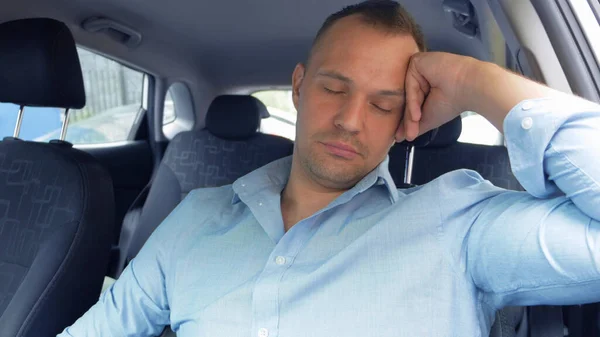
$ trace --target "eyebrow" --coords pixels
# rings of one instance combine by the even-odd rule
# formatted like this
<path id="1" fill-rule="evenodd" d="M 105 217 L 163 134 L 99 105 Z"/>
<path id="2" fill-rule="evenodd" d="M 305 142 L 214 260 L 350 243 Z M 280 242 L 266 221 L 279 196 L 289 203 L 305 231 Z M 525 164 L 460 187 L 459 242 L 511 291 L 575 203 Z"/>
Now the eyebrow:
<path id="1" fill-rule="evenodd" d="M 405 92 L 403 89 L 400 89 L 396 90 L 382 90 L 377 92 L 378 95 L 389 96 L 396 96 L 404 98 L 405 96 Z"/>
<path id="2" fill-rule="evenodd" d="M 353 81 L 349 78 L 337 72 L 333 71 L 320 71 L 315 75 L 331 78 L 342 81 L 349 84 L 353 84 Z M 388 96 L 397 96 L 403 98 L 405 97 L 405 90 L 401 89 L 396 90 L 383 90 L 377 91 L 377 95 Z"/>
<path id="3" fill-rule="evenodd" d="M 353 83 L 353 81 L 349 78 L 337 72 L 333 71 L 320 71 L 315 75 L 320 76 L 327 77 L 335 79 L 348 83 Z"/>

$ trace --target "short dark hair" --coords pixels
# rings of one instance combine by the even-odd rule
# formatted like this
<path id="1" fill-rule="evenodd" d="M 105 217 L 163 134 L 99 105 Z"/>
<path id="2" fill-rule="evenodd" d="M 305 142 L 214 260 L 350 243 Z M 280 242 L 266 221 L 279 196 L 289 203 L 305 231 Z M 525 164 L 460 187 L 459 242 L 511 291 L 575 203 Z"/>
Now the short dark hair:
<path id="1" fill-rule="evenodd" d="M 325 21 L 317 33 L 312 45 L 313 49 L 321 38 L 331 27 L 334 23 L 343 18 L 353 15 L 360 15 L 363 22 L 391 34 L 404 34 L 411 35 L 414 39 L 421 53 L 426 50 L 425 38 L 420 27 L 408 11 L 396 1 L 388 0 L 369 0 L 348 6 L 337 12 L 329 16 Z"/>

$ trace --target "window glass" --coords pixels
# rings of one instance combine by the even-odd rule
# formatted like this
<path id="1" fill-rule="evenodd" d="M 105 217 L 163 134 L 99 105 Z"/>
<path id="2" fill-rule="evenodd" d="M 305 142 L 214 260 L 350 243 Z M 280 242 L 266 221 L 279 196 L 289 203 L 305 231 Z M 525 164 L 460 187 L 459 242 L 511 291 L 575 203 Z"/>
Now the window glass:
<path id="1" fill-rule="evenodd" d="M 143 73 L 128 68 L 107 58 L 84 49 L 77 49 L 82 69 L 86 96 L 86 104 L 84 109 L 69 110 L 69 123 L 67 131 L 66 140 L 74 144 L 87 144 L 106 143 L 127 140 L 141 106 L 143 82 Z M 59 139 L 65 110 L 54 108 L 47 108 L 25 107 L 23 121 L 19 138 L 46 142 L 52 139 Z M 0 103 L 0 137 L 12 136 L 18 111 L 18 107 L 12 104 Z"/>
<path id="2" fill-rule="evenodd" d="M 260 131 L 264 133 L 278 135 L 294 140 L 295 138 L 295 127 L 297 114 L 292 101 L 291 90 L 269 90 L 254 93 L 253 96 L 261 100 L 268 108 L 271 117 L 262 120 Z M 465 143 L 470 143 L 488 145 L 503 145 L 503 138 L 499 131 L 488 121 L 483 117 L 473 112 L 464 112 L 462 116 L 463 125 L 462 132 L 458 141 Z"/>
<path id="3" fill-rule="evenodd" d="M 174 102 L 172 97 L 171 92 L 172 89 L 169 89 L 166 94 L 164 102 L 163 115 L 163 125 L 168 124 L 174 121 L 176 118 Z"/>
<path id="4" fill-rule="evenodd" d="M 469 111 L 462 113 L 462 132 L 458 140 L 458 142 L 487 145 L 503 145 L 503 136 L 489 121 L 482 116 L 474 112 Z"/>
<path id="5" fill-rule="evenodd" d="M 19 138 L 29 140 L 44 136 L 50 130 L 56 129 L 60 130 L 61 126 L 61 109 L 55 108 L 29 107 L 25 107 L 20 131 Z M 19 106 L 8 103 L 0 103 L 0 139 L 8 136 L 12 136 L 15 129 Z"/>
<path id="6" fill-rule="evenodd" d="M 297 113 L 294 107 L 292 99 L 292 94 L 291 90 L 270 90 L 266 91 L 260 91 L 253 94 L 253 96 L 259 99 L 266 105 L 270 115 L 271 116 L 261 121 L 260 131 L 263 133 L 276 135 L 290 139 L 295 141 L 295 128 Z"/>

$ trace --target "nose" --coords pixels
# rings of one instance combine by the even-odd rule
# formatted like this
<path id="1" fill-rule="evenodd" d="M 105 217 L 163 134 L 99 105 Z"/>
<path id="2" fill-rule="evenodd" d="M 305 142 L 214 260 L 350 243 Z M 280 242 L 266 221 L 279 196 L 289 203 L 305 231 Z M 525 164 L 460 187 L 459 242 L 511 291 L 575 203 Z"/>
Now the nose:
<path id="1" fill-rule="evenodd" d="M 362 130 L 364 122 L 364 114 L 365 112 L 364 105 L 365 107 L 364 100 L 357 96 L 353 97 L 349 97 L 341 108 L 336 115 L 334 120 L 335 126 L 348 132 L 356 134 Z"/>

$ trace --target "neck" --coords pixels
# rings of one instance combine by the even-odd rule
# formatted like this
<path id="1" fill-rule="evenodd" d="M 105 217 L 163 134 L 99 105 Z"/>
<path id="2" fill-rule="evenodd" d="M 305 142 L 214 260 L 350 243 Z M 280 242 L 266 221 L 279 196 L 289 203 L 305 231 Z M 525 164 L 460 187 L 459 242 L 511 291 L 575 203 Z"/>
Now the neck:
<path id="1" fill-rule="evenodd" d="M 295 155 L 292 161 L 292 166 L 290 174 L 287 184 L 281 194 L 281 208 L 286 233 L 294 224 L 309 217 L 326 206 L 347 190 L 343 190 L 328 188 L 320 184 L 307 175 Z"/>

